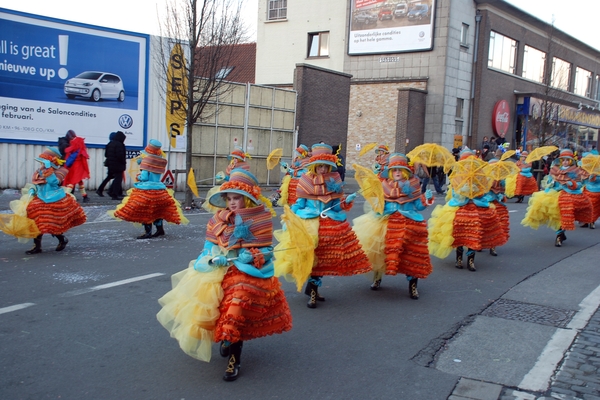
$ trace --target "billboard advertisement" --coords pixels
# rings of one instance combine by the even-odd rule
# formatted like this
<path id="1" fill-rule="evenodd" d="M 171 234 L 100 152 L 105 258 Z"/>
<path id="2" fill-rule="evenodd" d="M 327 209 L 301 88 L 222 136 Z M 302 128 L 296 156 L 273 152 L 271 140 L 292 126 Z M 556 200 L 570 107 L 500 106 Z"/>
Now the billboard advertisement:
<path id="1" fill-rule="evenodd" d="M 433 49 L 433 41 L 436 0 L 351 0 L 348 48 L 348 55 L 382 54 L 393 53 L 425 51 Z"/>
<path id="2" fill-rule="evenodd" d="M 109 132 L 120 130 L 126 134 L 128 147 L 143 147 L 145 140 L 149 36 L 70 22 L 0 9 L 0 142 L 27 143 L 54 143 L 70 129 L 86 139 L 86 144 L 91 147 L 107 145 Z"/>

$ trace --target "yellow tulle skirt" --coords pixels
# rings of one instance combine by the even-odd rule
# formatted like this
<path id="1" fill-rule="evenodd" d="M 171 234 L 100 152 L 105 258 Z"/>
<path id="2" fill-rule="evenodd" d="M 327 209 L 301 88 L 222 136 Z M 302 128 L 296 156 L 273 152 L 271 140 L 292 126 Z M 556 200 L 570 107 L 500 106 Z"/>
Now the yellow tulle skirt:
<path id="1" fill-rule="evenodd" d="M 353 229 L 361 245 L 363 250 L 367 256 L 375 274 L 380 275 L 384 273 L 386 268 L 385 257 L 386 259 L 385 248 L 385 240 L 389 216 L 378 216 L 373 210 L 358 217 L 353 220 Z"/>
<path id="2" fill-rule="evenodd" d="M 198 273 L 193 267 L 196 260 L 192 260 L 186 269 L 172 276 L 172 289 L 158 300 L 162 308 L 157 315 L 158 322 L 169 332 L 171 337 L 178 341 L 181 349 L 190 356 L 199 360 L 209 362 L 211 357 L 211 348 L 214 341 L 214 332 L 217 321 L 220 315 L 219 306 L 224 296 L 224 292 L 221 285 L 227 268 L 218 268 L 208 273 Z"/>
<path id="3" fill-rule="evenodd" d="M 524 218 L 521 222 L 522 226 L 530 227 L 537 230 L 541 225 L 546 225 L 554 230 L 558 230 L 561 226 L 561 216 L 559 204 L 559 199 L 560 191 L 550 190 L 548 191 L 539 191 L 534 193 L 529 200 L 528 207 Z"/>
<path id="4" fill-rule="evenodd" d="M 220 185 L 219 185 L 212 187 L 207 193 L 205 201 L 202 203 L 201 207 L 208 212 L 214 214 L 221 209 L 210 204 L 208 200 L 212 197 L 211 196 L 220 191 Z"/>
<path id="5" fill-rule="evenodd" d="M 288 204 L 289 192 L 289 188 L 291 179 L 291 175 L 285 175 L 283 179 L 280 188 L 280 197 L 277 204 L 281 206 Z"/>
<path id="6" fill-rule="evenodd" d="M 447 204 L 436 206 L 428 222 L 428 228 L 429 240 L 428 244 L 429 254 L 430 254 L 441 259 L 445 258 L 452 252 L 454 240 L 453 233 L 454 221 L 458 207 L 453 207 Z"/>

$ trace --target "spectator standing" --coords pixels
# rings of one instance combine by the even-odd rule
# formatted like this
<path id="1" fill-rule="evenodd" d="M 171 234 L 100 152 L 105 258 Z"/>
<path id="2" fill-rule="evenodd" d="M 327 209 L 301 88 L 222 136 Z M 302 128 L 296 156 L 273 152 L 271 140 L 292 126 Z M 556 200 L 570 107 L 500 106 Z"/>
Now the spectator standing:
<path id="1" fill-rule="evenodd" d="M 440 167 L 427 167 L 427 176 L 422 179 L 421 188 L 421 193 L 425 193 L 430 180 L 432 180 L 437 194 L 443 195 L 444 191 L 440 184 L 439 171 Z"/>
<path id="2" fill-rule="evenodd" d="M 119 131 L 110 134 L 109 138 L 110 140 L 105 149 L 105 165 L 108 169 L 107 177 L 103 181 L 96 191 L 97 195 L 103 198 L 103 190 L 110 180 L 113 180 L 108 192 L 113 200 L 122 200 L 122 187 L 123 173 L 126 169 L 126 149 L 124 143 L 126 137 L 124 133 Z"/>

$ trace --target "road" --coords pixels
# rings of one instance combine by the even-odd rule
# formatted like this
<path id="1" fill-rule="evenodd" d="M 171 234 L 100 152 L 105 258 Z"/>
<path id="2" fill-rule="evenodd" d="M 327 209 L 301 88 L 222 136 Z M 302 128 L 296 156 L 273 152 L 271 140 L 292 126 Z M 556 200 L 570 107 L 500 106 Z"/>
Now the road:
<path id="1" fill-rule="evenodd" d="M 186 356 L 157 321 L 158 299 L 170 289 L 170 276 L 183 269 L 201 252 L 208 214 L 189 212 L 189 226 L 166 226 L 167 236 L 146 240 L 136 240 L 142 229 L 126 222 L 115 222 L 105 215 L 108 205 L 86 207 L 89 222 L 68 232 L 69 246 L 62 252 L 53 251 L 58 241 L 45 234 L 42 254 L 29 256 L 24 253 L 29 247 L 8 236 L 0 234 L 0 398 L 5 399 L 266 399 L 364 399 L 369 398 L 446 399 L 451 395 L 463 373 L 453 373 L 437 362 L 450 339 L 458 335 L 488 306 L 527 279 L 553 265 L 600 243 L 600 231 L 581 229 L 568 233 L 568 240 L 562 248 L 553 247 L 554 233 L 548 229 L 533 230 L 520 226 L 527 204 L 510 203 L 511 237 L 508 244 L 498 249 L 499 257 L 492 257 L 486 251 L 476 254 L 477 272 L 455 269 L 453 256 L 443 260 L 433 259 L 434 271 L 428 279 L 419 281 L 420 300 L 408 298 L 408 284 L 403 276 L 384 277 L 380 291 L 370 291 L 370 276 L 325 278 L 320 293 L 328 299 L 316 309 L 306 308 L 306 295 L 296 292 L 294 284 L 283 282 L 293 318 L 293 330 L 284 334 L 250 341 L 244 345 L 240 378 L 232 384 L 221 379 L 227 363 L 214 351 L 210 364 Z M 529 287 L 534 298 L 541 291 L 553 296 L 548 288 Z M 362 208 L 358 200 L 349 218 L 359 216 Z"/>

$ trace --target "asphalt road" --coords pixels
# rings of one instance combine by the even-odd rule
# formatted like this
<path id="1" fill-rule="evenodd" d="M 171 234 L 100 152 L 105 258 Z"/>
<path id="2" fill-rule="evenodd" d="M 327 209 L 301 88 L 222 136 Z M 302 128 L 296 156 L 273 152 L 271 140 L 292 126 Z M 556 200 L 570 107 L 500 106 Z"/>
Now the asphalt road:
<path id="1" fill-rule="evenodd" d="M 511 236 L 509 243 L 498 249 L 499 257 L 492 257 L 486 252 L 476 253 L 477 272 L 455 269 L 453 256 L 443 260 L 433 259 L 434 271 L 428 279 L 419 281 L 420 300 L 408 298 L 408 284 L 404 276 L 384 277 L 380 291 L 369 291 L 370 276 L 324 278 L 320 293 L 328 299 L 316 309 L 306 308 L 306 295 L 296 292 L 294 284 L 283 282 L 295 325 L 290 332 L 245 343 L 240 377 L 235 383 L 221 380 L 227 361 L 219 356 L 215 346 L 210 364 L 186 356 L 157 321 L 158 299 L 170 289 L 170 276 L 183 269 L 200 253 L 209 215 L 191 212 L 189 226 L 166 226 L 167 235 L 158 239 L 136 240 L 142 229 L 129 223 L 112 221 L 104 213 L 110 206 L 86 207 L 89 222 L 68 232 L 69 244 L 63 252 L 54 252 L 57 240 L 45 234 L 42 254 L 29 256 L 24 253 L 29 247 L 8 236 L 0 236 L 0 399 L 272 399 L 356 399 L 379 398 L 416 399 L 446 399 L 451 395 L 462 375 L 436 366 L 436 354 L 480 312 L 522 282 L 558 262 L 600 243 L 600 232 L 580 229 L 568 234 L 568 240 L 562 248 L 553 247 L 554 232 L 546 228 L 536 231 L 520 226 L 527 205 L 510 202 Z M 532 295 L 553 296 L 547 287 L 530 287 Z M 360 203 L 349 213 L 352 219 L 362 212 Z"/>

